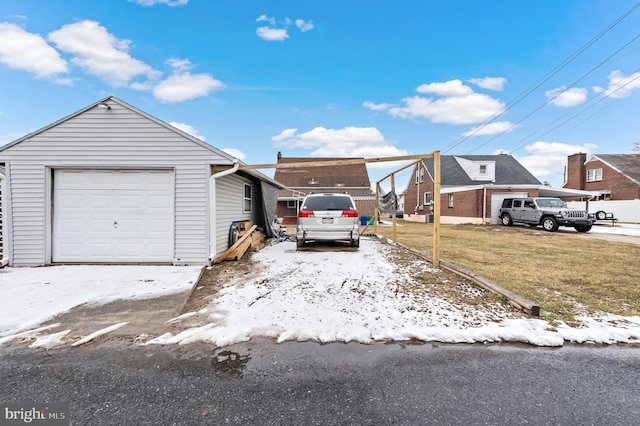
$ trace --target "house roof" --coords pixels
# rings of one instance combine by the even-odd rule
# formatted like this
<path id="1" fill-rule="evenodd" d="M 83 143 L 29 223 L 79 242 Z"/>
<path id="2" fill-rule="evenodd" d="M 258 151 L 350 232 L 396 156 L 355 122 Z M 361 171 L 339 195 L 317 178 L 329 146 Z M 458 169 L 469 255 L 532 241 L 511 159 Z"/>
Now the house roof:
<path id="1" fill-rule="evenodd" d="M 135 112 L 160 125 L 203 147 L 228 160 L 224 165 L 232 165 L 236 162 L 243 163 L 231 155 L 161 120 L 121 100 L 113 96 L 109 96 L 99 100 L 90 105 L 20 138 L 1 147 L 0 152 L 1 152 L 35 136 L 59 125 L 101 104 L 116 103 L 123 107 Z M 247 174 L 282 189 L 283 185 L 255 170 L 244 170 Z"/>
<path id="2" fill-rule="evenodd" d="M 462 186 L 482 184 L 509 185 L 529 185 L 538 186 L 542 183 L 536 178 L 512 156 L 507 154 L 500 154 L 498 155 L 445 155 L 441 156 L 441 186 Z M 467 173 L 456 159 L 456 157 L 466 160 L 476 162 L 495 162 L 495 179 L 489 182 L 485 181 L 475 180 Z M 433 176 L 433 159 L 422 160 L 430 175 Z"/>
<path id="3" fill-rule="evenodd" d="M 359 164 L 323 166 L 307 166 L 303 164 L 298 167 L 286 168 L 276 168 L 274 179 L 291 189 L 295 189 L 305 192 L 345 191 L 352 195 L 373 195 L 365 162 Z M 345 160 L 345 158 L 328 158 L 286 157 L 278 156 L 278 164 L 288 163 L 299 163 L 338 160 Z"/>
<path id="4" fill-rule="evenodd" d="M 592 156 L 587 162 L 594 160 L 599 160 L 628 178 L 640 186 L 640 154 L 598 154 Z"/>

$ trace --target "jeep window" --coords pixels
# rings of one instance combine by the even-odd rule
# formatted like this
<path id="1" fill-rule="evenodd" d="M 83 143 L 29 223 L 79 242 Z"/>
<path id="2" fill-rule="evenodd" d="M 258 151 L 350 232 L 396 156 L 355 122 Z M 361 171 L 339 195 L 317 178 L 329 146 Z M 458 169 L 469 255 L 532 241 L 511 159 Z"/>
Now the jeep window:
<path id="1" fill-rule="evenodd" d="M 561 200 L 557 198 L 551 198 L 549 199 L 537 199 L 536 202 L 540 208 L 562 208 L 566 207 L 566 203 Z"/>
<path id="2" fill-rule="evenodd" d="M 525 200 L 524 203 L 524 208 L 536 209 L 535 208 L 535 204 L 530 200 Z"/>
<path id="3" fill-rule="evenodd" d="M 502 208 L 511 208 L 512 199 L 504 199 L 502 204 Z"/>
<path id="4" fill-rule="evenodd" d="M 513 208 L 520 208 L 522 205 L 522 200 L 514 200 L 513 203 Z"/>

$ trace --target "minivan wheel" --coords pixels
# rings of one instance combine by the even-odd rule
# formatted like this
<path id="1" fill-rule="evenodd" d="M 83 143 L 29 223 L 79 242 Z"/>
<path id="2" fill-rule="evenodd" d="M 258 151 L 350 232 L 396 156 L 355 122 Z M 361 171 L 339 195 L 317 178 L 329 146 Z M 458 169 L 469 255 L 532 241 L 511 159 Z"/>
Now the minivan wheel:
<path id="1" fill-rule="evenodd" d="M 302 239 L 296 239 L 296 244 L 297 248 L 301 248 L 305 246 L 305 241 Z"/>
<path id="2" fill-rule="evenodd" d="M 548 216 L 544 218 L 542 222 L 542 226 L 545 231 L 551 232 L 555 232 L 558 228 L 558 224 L 556 218 L 552 216 Z"/>
<path id="3" fill-rule="evenodd" d="M 511 226 L 513 223 L 513 221 L 510 215 L 508 214 L 503 214 L 501 218 L 503 226 Z"/>
<path id="4" fill-rule="evenodd" d="M 358 248 L 359 246 L 359 239 L 354 239 L 356 240 L 351 240 L 351 246 L 354 247 Z"/>

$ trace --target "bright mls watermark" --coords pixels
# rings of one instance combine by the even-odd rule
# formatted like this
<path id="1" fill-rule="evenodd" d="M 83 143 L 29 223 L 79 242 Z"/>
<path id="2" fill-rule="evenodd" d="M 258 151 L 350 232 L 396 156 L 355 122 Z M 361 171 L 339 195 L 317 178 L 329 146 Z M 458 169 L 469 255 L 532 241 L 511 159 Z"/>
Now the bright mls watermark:
<path id="1" fill-rule="evenodd" d="M 69 403 L 45 404 L 24 403 L 26 404 L 0 404 L 0 425 L 20 425 L 55 426 L 67 426 L 70 424 L 69 409 Z"/>

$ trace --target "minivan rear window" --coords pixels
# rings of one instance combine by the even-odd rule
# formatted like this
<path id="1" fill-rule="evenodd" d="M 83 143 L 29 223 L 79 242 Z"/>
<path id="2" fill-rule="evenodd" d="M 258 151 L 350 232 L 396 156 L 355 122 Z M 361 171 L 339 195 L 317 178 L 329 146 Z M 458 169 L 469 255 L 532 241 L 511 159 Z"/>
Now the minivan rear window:
<path id="1" fill-rule="evenodd" d="M 348 197 L 341 196 L 325 195 L 327 196 L 315 197 L 308 197 L 302 207 L 303 210 L 322 211 L 337 210 L 341 211 L 346 210 L 353 210 L 354 207 Z"/>

